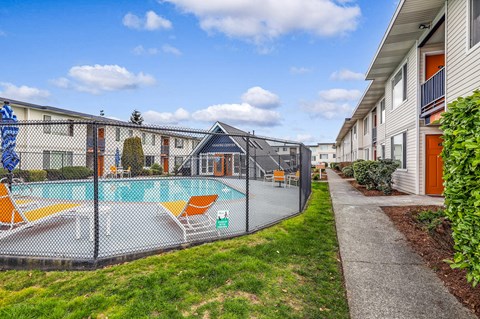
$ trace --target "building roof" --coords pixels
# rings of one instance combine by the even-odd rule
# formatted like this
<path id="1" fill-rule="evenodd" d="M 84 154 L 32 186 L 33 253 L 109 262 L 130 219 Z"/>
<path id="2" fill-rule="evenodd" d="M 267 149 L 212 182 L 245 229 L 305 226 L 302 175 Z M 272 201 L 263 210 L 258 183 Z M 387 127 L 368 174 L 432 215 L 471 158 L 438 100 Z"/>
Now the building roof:
<path id="1" fill-rule="evenodd" d="M 370 83 L 352 114 L 351 119 L 345 121 L 336 139 L 338 145 L 357 120 L 364 118 L 368 113 L 383 96 L 385 92 L 386 82 L 408 53 L 411 48 L 415 45 L 416 41 L 426 37 L 432 31 L 432 27 L 439 19 L 439 14 L 446 3 L 444 0 L 401 0 L 395 12 L 383 37 L 366 74 L 366 80 L 371 80 Z M 420 29 L 421 24 L 430 25 L 430 30 Z"/>

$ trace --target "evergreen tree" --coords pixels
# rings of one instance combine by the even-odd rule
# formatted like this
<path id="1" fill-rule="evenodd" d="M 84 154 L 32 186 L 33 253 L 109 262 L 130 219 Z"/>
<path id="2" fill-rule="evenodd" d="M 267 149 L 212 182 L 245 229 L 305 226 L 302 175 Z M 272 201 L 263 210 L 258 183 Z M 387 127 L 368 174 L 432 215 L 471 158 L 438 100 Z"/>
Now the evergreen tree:
<path id="1" fill-rule="evenodd" d="M 144 121 L 142 115 L 141 117 L 141 113 L 137 110 L 135 109 L 132 113 L 130 118 L 130 122 L 134 124 L 141 125 L 142 125 L 143 121 Z"/>

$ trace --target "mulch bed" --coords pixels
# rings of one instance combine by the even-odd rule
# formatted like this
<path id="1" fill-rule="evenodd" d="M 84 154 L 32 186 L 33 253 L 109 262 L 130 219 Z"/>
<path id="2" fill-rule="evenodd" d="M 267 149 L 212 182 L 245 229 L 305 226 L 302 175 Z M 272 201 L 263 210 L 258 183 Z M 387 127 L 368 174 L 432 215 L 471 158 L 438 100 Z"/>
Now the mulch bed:
<path id="1" fill-rule="evenodd" d="M 385 195 L 382 191 L 374 190 L 369 190 L 364 186 L 359 184 L 354 180 L 349 181 L 349 183 L 355 188 L 359 191 L 365 196 L 394 196 L 409 195 L 405 193 L 394 189 L 390 195 Z"/>
<path id="2" fill-rule="evenodd" d="M 341 171 L 334 170 L 337 174 L 338 175 L 343 179 L 351 179 L 350 177 L 346 177 Z"/>
<path id="3" fill-rule="evenodd" d="M 470 309 L 480 318 L 480 284 L 474 289 L 465 279 L 466 274 L 465 270 L 453 269 L 444 261 L 453 259 L 454 252 L 450 226 L 448 221 L 444 221 L 432 231 L 429 231 L 423 227 L 421 223 L 416 220 L 416 215 L 422 211 L 427 210 L 438 210 L 440 206 L 406 206 L 402 207 L 382 207 L 383 211 L 387 214 L 395 225 L 406 237 L 411 247 L 424 259 L 426 263 L 437 275 L 444 283 L 450 292 L 461 302 Z"/>

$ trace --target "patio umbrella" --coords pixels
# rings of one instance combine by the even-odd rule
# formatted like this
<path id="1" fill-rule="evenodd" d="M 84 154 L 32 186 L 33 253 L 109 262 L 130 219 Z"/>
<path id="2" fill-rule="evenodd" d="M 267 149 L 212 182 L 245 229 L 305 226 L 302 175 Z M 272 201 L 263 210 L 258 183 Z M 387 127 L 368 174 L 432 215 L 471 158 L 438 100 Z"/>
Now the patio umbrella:
<path id="1" fill-rule="evenodd" d="M 19 128 L 14 125 L 2 125 L 1 130 L 2 144 L 1 142 L 2 150 L 2 156 L 1 161 L 4 169 L 8 171 L 9 182 L 11 185 L 12 172 L 19 162 L 20 161 L 19 156 L 15 153 L 16 139 Z M 9 102 L 5 101 L 3 106 L 0 111 L 2 116 L 2 124 L 7 123 L 12 124 L 17 122 L 17 118 L 9 104 Z"/>
<path id="2" fill-rule="evenodd" d="M 120 166 L 120 153 L 118 147 L 116 148 L 115 159 L 115 166 L 118 167 Z"/>

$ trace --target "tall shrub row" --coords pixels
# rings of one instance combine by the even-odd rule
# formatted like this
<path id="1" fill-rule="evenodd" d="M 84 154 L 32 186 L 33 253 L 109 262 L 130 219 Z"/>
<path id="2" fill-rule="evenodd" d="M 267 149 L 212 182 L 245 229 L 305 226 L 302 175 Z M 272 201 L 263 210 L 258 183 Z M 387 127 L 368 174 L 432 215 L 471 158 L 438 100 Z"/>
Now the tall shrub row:
<path id="1" fill-rule="evenodd" d="M 441 127 L 444 132 L 444 136 L 442 157 L 444 162 L 444 190 L 446 209 L 446 214 L 451 222 L 453 234 L 455 254 L 451 266 L 455 268 L 466 269 L 468 282 L 475 286 L 480 282 L 480 91 L 476 90 L 472 96 L 464 98 L 459 98 L 448 105 L 448 110 L 441 119 Z"/>
<path id="2" fill-rule="evenodd" d="M 142 145 L 140 137 L 132 137 L 124 140 L 123 152 L 121 159 L 123 167 L 126 168 L 130 167 L 132 176 L 136 176 L 141 175 L 144 164 L 144 154 Z"/>

